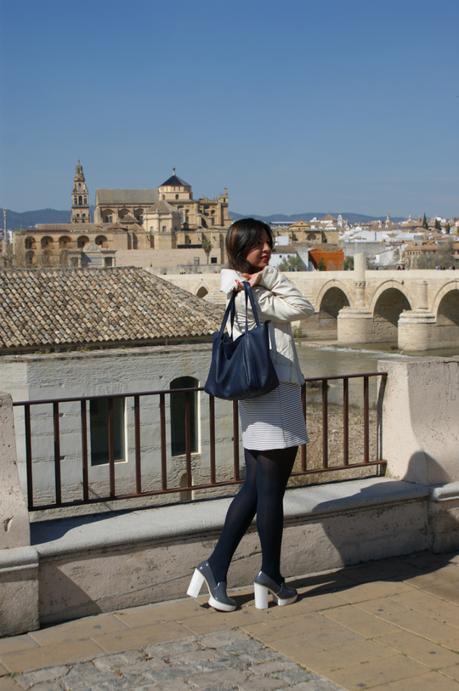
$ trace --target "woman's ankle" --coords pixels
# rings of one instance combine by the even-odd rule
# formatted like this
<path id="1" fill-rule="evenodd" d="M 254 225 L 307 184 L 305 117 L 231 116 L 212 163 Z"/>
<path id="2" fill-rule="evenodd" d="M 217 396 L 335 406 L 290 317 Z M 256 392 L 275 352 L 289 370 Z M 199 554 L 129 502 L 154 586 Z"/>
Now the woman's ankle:
<path id="1" fill-rule="evenodd" d="M 208 563 L 211 569 L 215 579 L 217 583 L 225 581 L 226 583 L 227 571 L 221 568 L 213 557 L 212 554 L 207 560 Z"/>

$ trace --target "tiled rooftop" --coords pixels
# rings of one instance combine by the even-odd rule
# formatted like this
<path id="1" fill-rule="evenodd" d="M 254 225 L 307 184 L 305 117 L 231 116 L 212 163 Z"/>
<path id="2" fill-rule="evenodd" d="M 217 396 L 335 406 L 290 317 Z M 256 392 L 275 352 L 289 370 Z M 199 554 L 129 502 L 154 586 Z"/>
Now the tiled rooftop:
<path id="1" fill-rule="evenodd" d="M 108 347 L 125 343 L 146 344 L 176 342 L 184 339 L 208 337 L 218 328 L 221 317 L 221 309 L 201 300 L 184 290 L 142 269 L 125 267 L 105 269 L 70 269 L 9 270 L 0 272 L 0 352 L 15 352 L 29 350 L 74 348 L 78 346 Z"/>
<path id="2" fill-rule="evenodd" d="M 158 193 L 156 189 L 96 189 L 96 205 L 101 204 L 105 205 L 110 204 L 153 204 L 158 198 Z"/>

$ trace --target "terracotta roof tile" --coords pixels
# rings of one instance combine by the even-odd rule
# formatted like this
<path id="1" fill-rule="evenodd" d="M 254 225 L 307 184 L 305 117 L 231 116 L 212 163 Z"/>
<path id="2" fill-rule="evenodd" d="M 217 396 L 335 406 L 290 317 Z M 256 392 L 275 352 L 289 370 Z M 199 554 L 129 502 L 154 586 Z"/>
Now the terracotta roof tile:
<path id="1" fill-rule="evenodd" d="M 221 309 L 142 269 L 124 267 L 105 269 L 71 269 L 7 270 L 0 272 L 0 352 L 60 347 L 99 346 L 132 343 L 159 343 L 207 337 L 218 328 L 222 316 Z"/>

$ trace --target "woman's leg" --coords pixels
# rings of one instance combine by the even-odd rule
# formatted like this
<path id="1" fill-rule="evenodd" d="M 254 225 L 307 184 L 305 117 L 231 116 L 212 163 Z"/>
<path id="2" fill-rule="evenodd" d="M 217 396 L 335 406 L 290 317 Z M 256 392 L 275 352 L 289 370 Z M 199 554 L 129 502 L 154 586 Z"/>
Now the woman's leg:
<path id="1" fill-rule="evenodd" d="M 253 452 L 245 449 L 246 474 L 244 483 L 230 505 L 228 510 L 223 528 L 216 546 L 208 561 L 217 582 L 224 581 L 233 555 L 238 545 L 254 518 L 257 508 L 257 462 Z"/>
<path id="2" fill-rule="evenodd" d="M 268 451 L 256 451 L 256 455 L 257 525 L 262 551 L 262 564 L 261 571 L 279 584 L 282 580 L 280 569 L 281 548 L 283 529 L 283 498 L 288 480 L 292 470 L 298 446 L 282 449 L 276 449 Z"/>

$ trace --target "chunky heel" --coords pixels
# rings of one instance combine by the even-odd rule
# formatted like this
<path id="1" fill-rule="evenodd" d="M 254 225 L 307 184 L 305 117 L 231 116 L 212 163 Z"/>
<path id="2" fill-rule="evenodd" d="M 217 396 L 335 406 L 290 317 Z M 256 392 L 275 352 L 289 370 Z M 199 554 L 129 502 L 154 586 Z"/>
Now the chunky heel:
<path id="1" fill-rule="evenodd" d="M 268 588 L 255 582 L 254 584 L 255 604 L 256 609 L 268 609 Z"/>
<path id="2" fill-rule="evenodd" d="M 194 598 L 198 597 L 205 579 L 201 572 L 197 569 L 195 569 L 186 594 Z"/>
<path id="3" fill-rule="evenodd" d="M 217 610 L 228 612 L 235 610 L 237 605 L 236 601 L 228 596 L 226 590 L 226 581 L 221 581 L 217 582 L 208 561 L 205 561 L 200 563 L 194 572 L 186 594 L 197 599 L 198 596 L 205 581 L 209 594 L 208 604 Z"/>
<path id="4" fill-rule="evenodd" d="M 296 590 L 285 583 L 283 579 L 279 584 L 260 570 L 254 581 L 255 601 L 255 607 L 259 609 L 264 609 L 268 607 L 268 593 L 272 594 L 278 606 L 283 606 L 291 604 L 297 600 L 298 594 Z"/>

